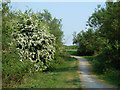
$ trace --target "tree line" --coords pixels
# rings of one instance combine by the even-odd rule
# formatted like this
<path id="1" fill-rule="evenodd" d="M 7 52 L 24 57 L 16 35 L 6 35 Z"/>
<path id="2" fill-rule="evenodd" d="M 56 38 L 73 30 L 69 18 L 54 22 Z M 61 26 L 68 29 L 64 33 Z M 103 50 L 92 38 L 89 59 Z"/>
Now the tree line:
<path id="1" fill-rule="evenodd" d="M 78 45 L 78 49 L 77 51 L 78 55 L 85 56 L 95 56 L 95 59 L 93 60 L 96 70 L 96 72 L 103 73 L 109 70 L 114 70 L 112 69 L 119 70 L 120 70 L 119 66 L 120 64 L 120 29 L 120 2 L 106 2 L 104 7 L 101 7 L 99 4 L 98 6 L 95 10 L 94 12 L 89 18 L 86 25 L 88 27 L 87 31 L 82 30 L 81 32 L 77 34 L 75 32 L 73 35 L 73 44 L 74 44 Z"/>

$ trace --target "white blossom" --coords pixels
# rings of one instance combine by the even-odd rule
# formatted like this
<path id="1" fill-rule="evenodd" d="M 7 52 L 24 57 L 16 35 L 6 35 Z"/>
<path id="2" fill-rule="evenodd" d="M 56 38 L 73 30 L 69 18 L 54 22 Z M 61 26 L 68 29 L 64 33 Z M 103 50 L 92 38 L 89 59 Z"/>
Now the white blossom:
<path id="1" fill-rule="evenodd" d="M 16 28 L 24 27 L 23 26 L 24 24 L 25 28 L 22 28 L 20 31 L 19 29 L 13 33 L 12 34 L 12 35 L 16 35 L 18 37 L 13 40 L 19 44 L 19 49 L 18 47 L 19 52 L 19 56 L 21 57 L 20 61 L 24 62 L 26 60 L 26 56 L 28 60 L 34 63 L 34 67 L 36 70 L 37 71 L 45 70 L 48 66 L 49 68 L 50 63 L 53 61 L 55 52 L 55 46 L 54 48 L 55 43 L 55 39 L 54 35 L 50 34 L 48 31 L 49 27 L 41 22 L 37 19 L 36 19 L 31 16 L 29 17 L 31 18 L 23 20 L 24 23 L 21 23 L 19 22 Z M 32 23 L 29 25 L 27 25 L 27 21 L 29 20 Z M 27 32 L 20 32 L 24 30 Z M 46 63 L 43 62 L 45 59 Z M 41 24 L 38 24 L 39 23 Z"/>

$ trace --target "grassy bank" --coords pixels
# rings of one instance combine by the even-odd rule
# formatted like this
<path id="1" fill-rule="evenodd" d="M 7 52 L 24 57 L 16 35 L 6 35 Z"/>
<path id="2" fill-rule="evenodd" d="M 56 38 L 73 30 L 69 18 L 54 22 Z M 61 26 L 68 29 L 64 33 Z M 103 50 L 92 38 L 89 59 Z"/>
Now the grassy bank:
<path id="1" fill-rule="evenodd" d="M 19 88 L 80 88 L 80 83 L 78 74 L 77 69 L 78 71 L 78 61 L 75 59 L 67 56 L 66 58 L 65 56 L 65 62 L 62 64 L 56 65 L 54 70 L 52 71 L 41 72 L 35 73 L 29 73 L 24 76 L 22 81 L 21 84 L 17 84 L 13 86 Z"/>
<path id="2" fill-rule="evenodd" d="M 120 88 L 120 82 L 119 78 L 120 74 L 120 71 L 118 71 L 114 69 L 109 69 L 111 70 L 107 69 L 109 70 L 104 72 L 105 73 L 100 74 L 100 72 L 98 75 L 99 68 L 95 68 L 95 66 L 94 62 L 95 56 L 84 56 L 82 57 L 86 58 L 93 67 L 93 73 L 95 73 L 99 78 L 104 80 L 109 83 L 114 85 L 119 88 Z M 97 69 L 97 73 L 96 71 Z"/>

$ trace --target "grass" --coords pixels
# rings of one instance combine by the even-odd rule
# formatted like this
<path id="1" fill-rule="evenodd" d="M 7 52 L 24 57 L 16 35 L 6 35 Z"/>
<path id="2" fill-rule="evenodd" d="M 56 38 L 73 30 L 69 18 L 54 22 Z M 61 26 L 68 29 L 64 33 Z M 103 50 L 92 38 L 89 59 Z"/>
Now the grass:
<path id="1" fill-rule="evenodd" d="M 77 49 L 66 49 L 66 52 L 70 54 L 71 55 L 79 55 L 77 53 Z"/>
<path id="2" fill-rule="evenodd" d="M 43 72 L 31 73 L 31 74 L 29 73 L 24 76 L 21 84 L 16 85 L 13 87 L 22 88 L 80 88 L 81 86 L 80 87 L 80 82 L 78 74 L 78 60 L 75 59 L 70 57 L 66 57 L 65 60 L 66 61 L 62 64 L 56 65 L 54 70 L 52 71 Z"/>
<path id="3" fill-rule="evenodd" d="M 116 87 L 120 88 L 120 82 L 119 78 L 120 74 L 120 71 L 118 71 L 114 69 L 106 71 L 105 72 L 101 74 L 99 73 L 100 74 L 96 73 L 93 69 L 93 73 L 97 75 L 100 79 L 102 79 L 111 84 L 116 86 Z M 92 61 L 94 60 L 95 56 L 82 56 L 87 59 L 92 66 L 93 66 L 93 62 Z M 94 67 L 93 68 L 94 70 Z M 98 70 L 99 72 L 99 69 Z"/>
<path id="4" fill-rule="evenodd" d="M 3 78 L 3 88 L 81 88 L 79 77 L 78 70 L 78 60 L 77 60 L 74 58 L 72 58 L 67 55 L 57 59 L 61 61 L 62 58 L 63 63 L 55 65 L 55 67 L 52 71 L 52 68 L 51 71 L 40 72 L 32 73 L 28 73 L 29 70 L 28 69 L 30 65 L 29 63 L 24 64 L 26 65 L 20 64 L 22 63 L 18 61 L 18 55 L 15 54 L 17 53 L 11 52 L 9 51 L 4 53 L 2 58 L 4 58 L 3 66 L 3 74 L 2 72 Z M 9 63 L 8 61 L 9 59 Z"/>

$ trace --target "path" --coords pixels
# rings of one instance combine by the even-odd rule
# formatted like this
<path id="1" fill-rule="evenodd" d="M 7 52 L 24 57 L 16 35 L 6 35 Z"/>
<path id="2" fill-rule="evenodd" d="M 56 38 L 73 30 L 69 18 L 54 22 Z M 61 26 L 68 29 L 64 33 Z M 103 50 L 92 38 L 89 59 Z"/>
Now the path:
<path id="1" fill-rule="evenodd" d="M 102 80 L 98 79 L 95 75 L 93 75 L 92 71 L 91 73 L 92 67 L 91 66 L 86 59 L 78 56 L 71 56 L 78 59 L 79 61 L 79 66 L 80 64 L 79 68 L 80 72 L 79 74 L 81 82 L 83 88 L 115 88 L 111 85 L 106 83 Z"/>

